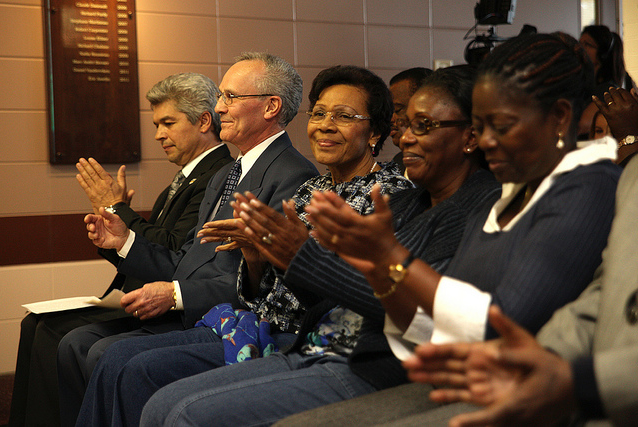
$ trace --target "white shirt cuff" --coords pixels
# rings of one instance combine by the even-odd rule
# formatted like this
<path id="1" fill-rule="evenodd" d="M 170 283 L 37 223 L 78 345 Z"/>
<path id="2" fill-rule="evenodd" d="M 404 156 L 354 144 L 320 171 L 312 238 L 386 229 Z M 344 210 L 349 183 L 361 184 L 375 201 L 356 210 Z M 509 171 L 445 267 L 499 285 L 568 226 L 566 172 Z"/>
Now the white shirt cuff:
<path id="1" fill-rule="evenodd" d="M 181 293 L 181 289 L 178 281 L 174 280 L 173 282 L 175 291 L 176 299 L 176 304 L 174 309 L 177 310 L 182 310 L 184 309 L 182 296 Z"/>
<path id="2" fill-rule="evenodd" d="M 431 342 L 437 344 L 457 342 L 467 342 L 480 341 L 484 339 L 487 322 L 488 310 L 492 299 L 491 294 L 481 291 L 469 284 L 443 275 L 440 281 L 436 292 L 433 307 L 434 330 L 432 334 Z"/>
<path id="3" fill-rule="evenodd" d="M 406 332 L 401 331 L 393 322 L 390 317 L 386 314 L 384 330 L 387 340 L 392 351 L 398 359 L 403 361 L 411 355 L 416 345 L 429 341 L 431 337 L 434 324 L 432 318 L 425 313 L 419 306 L 414 317 Z"/>
<path id="4" fill-rule="evenodd" d="M 125 258 L 126 258 L 134 242 L 135 238 L 135 233 L 133 230 L 129 230 L 129 234 L 127 240 L 121 249 L 117 252 L 120 257 Z"/>

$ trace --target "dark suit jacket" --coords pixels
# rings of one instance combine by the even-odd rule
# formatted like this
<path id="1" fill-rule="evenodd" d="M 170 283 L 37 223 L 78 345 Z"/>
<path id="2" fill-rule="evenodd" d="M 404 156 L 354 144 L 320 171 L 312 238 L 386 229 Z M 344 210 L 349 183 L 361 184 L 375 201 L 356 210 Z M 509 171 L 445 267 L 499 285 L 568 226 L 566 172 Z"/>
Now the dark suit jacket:
<path id="1" fill-rule="evenodd" d="M 208 183 L 212 176 L 225 165 L 234 161 L 227 146 L 224 145 L 214 150 L 201 160 L 178 189 L 164 212 L 162 210 L 170 189 L 170 185 L 159 195 L 154 204 L 148 221 L 127 205 L 121 205 L 117 207 L 117 213 L 129 228 L 149 240 L 173 250 L 177 250 L 185 243 L 188 232 L 196 225 L 199 207 L 203 198 Z M 141 287 L 146 282 L 129 275 L 117 273 L 106 293 L 114 289 L 121 289 L 128 292 Z M 116 266 L 120 259 L 115 250 L 109 250 L 99 249 L 98 253 Z"/>
<path id="2" fill-rule="evenodd" d="M 212 307 L 223 302 L 229 302 L 239 307 L 236 288 L 237 271 L 241 257 L 241 250 L 215 253 L 216 243 L 200 244 L 200 239 L 196 237 L 196 232 L 209 220 L 213 210 L 223 190 L 227 175 L 232 165 L 228 164 L 210 181 L 199 211 L 199 220 L 183 247 L 176 252 L 150 242 L 142 236 L 136 234 L 135 241 L 126 258 L 120 261 L 118 271 L 139 277 L 147 282 L 179 280 L 184 307 L 181 318 L 181 325 L 174 325 L 176 318 L 172 311 L 146 324 L 148 329 L 152 326 L 153 332 L 191 327 Z M 257 198 L 280 212 L 282 211 L 281 202 L 290 198 L 301 184 L 318 173 L 314 165 L 303 156 L 293 147 L 288 135 L 284 133 L 265 150 L 236 188 L 238 192 L 251 191 Z M 227 203 L 217 213 L 213 220 L 228 219 L 232 218 L 232 207 Z"/>

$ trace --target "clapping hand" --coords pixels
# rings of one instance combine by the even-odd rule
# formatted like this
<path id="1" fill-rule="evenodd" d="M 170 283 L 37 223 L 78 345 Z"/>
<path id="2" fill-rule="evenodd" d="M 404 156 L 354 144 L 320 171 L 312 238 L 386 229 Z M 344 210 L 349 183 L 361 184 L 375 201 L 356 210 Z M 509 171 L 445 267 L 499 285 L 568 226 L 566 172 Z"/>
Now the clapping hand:
<path id="1" fill-rule="evenodd" d="M 129 235 L 130 231 L 126 225 L 119 216 L 107 211 L 103 207 L 99 207 L 98 214 L 90 214 L 85 216 L 84 220 L 88 233 L 88 237 L 92 240 L 93 244 L 101 248 L 108 249 L 115 249 L 119 251 L 124 245 Z"/>
<path id="2" fill-rule="evenodd" d="M 134 190 L 127 190 L 126 177 L 126 166 L 122 165 L 119 169 L 117 175 L 117 180 L 114 180 L 95 159 L 91 158 L 87 160 L 82 157 L 76 165 L 79 172 L 76 177 L 80 185 L 88 196 L 93 208 L 95 214 L 99 214 L 99 208 L 109 206 L 121 202 L 129 204 L 134 194 Z"/>

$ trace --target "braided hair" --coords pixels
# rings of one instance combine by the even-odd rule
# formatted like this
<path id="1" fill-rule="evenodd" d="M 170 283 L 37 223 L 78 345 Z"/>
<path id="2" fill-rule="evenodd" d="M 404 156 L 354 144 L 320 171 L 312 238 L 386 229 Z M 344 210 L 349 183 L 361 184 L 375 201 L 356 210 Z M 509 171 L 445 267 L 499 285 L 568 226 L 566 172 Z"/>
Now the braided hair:
<path id="1" fill-rule="evenodd" d="M 574 38 L 564 33 L 557 32 L 550 34 L 534 34 L 522 35 L 509 40 L 494 49 L 479 66 L 479 79 L 487 77 L 497 80 L 506 87 L 520 90 L 536 99 L 542 109 L 548 112 L 557 100 L 566 99 L 571 103 L 573 115 L 570 130 L 574 132 L 584 108 L 591 101 L 590 97 L 594 86 L 594 74 L 593 67 L 584 50 Z"/>

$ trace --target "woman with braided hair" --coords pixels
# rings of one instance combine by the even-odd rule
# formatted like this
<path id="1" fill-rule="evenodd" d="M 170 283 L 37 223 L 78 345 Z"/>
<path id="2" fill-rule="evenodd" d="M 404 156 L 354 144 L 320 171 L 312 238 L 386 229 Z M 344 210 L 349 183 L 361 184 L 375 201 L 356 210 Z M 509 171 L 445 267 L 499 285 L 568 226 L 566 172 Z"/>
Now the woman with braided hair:
<path id="1" fill-rule="evenodd" d="M 479 146 L 484 152 L 490 169 L 502 184 L 502 197 L 493 205 L 482 206 L 469 220 L 463 238 L 445 275 L 439 274 L 423 261 L 416 259 L 394 238 L 385 199 L 377 194 L 374 214 L 366 217 L 356 214 L 332 193 L 317 194 L 307 209 L 315 229 L 314 238 L 363 272 L 386 309 L 386 335 L 397 357 L 406 359 L 416 344 L 429 341 L 436 343 L 486 340 L 499 335 L 487 322 L 488 307 L 495 305 L 529 331 L 535 333 L 559 307 L 575 299 L 589 283 L 601 259 L 614 211 L 615 190 L 621 170 L 612 163 L 615 150 L 613 138 L 601 139 L 581 148 L 576 145 L 577 124 L 593 85 L 592 65 L 576 40 L 565 33 L 521 35 L 500 45 L 481 63 L 473 93 L 472 120 Z M 367 421 L 382 423 L 425 410 L 427 397 L 421 385 L 408 385 L 359 398 L 342 404 L 323 408 L 285 420 L 287 426 L 337 413 L 363 424 Z M 430 420 L 426 417 L 412 425 L 427 425 Z M 330 418 L 333 423 L 340 424 L 346 420 Z"/>

